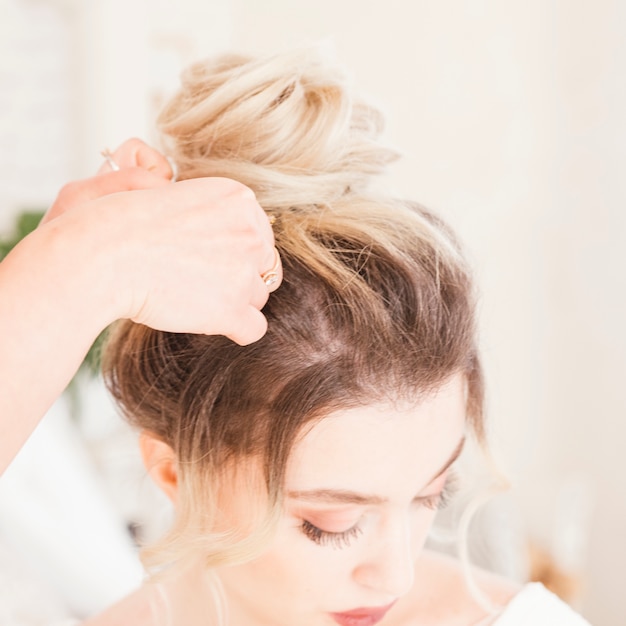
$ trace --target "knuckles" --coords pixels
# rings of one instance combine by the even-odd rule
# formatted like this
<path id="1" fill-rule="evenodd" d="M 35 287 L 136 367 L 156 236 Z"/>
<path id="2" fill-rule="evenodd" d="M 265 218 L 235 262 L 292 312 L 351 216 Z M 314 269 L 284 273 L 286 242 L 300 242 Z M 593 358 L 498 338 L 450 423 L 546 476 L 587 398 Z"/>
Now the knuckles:
<path id="1" fill-rule="evenodd" d="M 217 177 L 209 179 L 219 185 L 221 193 L 224 197 L 227 197 L 256 202 L 256 196 L 253 190 L 237 180 L 223 177 Z"/>
<path id="2" fill-rule="evenodd" d="M 132 137 L 123 142 L 119 147 L 115 150 L 114 155 L 119 157 L 126 154 L 136 154 L 150 147 L 140 139 L 136 137 Z"/>
<path id="3" fill-rule="evenodd" d="M 124 147 L 135 148 L 141 148 L 148 145 L 143 141 L 136 137 L 131 137 L 121 144 L 120 149 Z"/>
<path id="4" fill-rule="evenodd" d="M 84 188 L 84 184 L 83 181 L 72 181 L 67 183 L 59 190 L 55 204 L 65 204 L 80 196 Z"/>

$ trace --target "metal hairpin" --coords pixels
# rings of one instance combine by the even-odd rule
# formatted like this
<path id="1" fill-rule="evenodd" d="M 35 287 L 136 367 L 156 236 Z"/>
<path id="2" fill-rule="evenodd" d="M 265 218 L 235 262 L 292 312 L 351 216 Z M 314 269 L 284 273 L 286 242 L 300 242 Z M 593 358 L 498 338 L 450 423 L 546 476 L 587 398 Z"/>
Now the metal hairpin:
<path id="1" fill-rule="evenodd" d="M 113 171 L 120 171 L 120 166 L 115 162 L 109 149 L 106 148 L 100 152 L 101 155 L 106 161 L 109 165 Z"/>

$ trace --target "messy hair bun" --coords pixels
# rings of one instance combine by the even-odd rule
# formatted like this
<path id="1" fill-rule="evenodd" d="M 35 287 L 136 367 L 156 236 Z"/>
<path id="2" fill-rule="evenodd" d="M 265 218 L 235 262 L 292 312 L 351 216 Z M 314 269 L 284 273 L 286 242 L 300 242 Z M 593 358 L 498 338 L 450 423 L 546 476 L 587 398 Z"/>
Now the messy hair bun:
<path id="1" fill-rule="evenodd" d="M 270 514 L 280 510 L 285 470 L 292 446 L 304 426 L 342 408 L 403 397 L 416 401 L 460 372 L 467 380 L 469 425 L 482 437 L 482 377 L 476 348 L 472 280 L 458 246 L 444 223 L 419 206 L 373 191 L 373 182 L 395 154 L 379 143 L 380 114 L 354 98 L 342 73 L 314 49 L 259 59 L 230 56 L 194 65 L 184 73 L 182 89 L 163 110 L 159 123 L 182 177 L 219 176 L 234 178 L 253 189 L 262 207 L 275 213 L 274 235 L 284 267 L 284 281 L 263 310 L 269 322 L 268 332 L 261 340 L 243 348 L 223 337 L 160 332 L 124 320 L 113 332 L 105 354 L 104 371 L 110 390 L 133 425 L 150 431 L 173 448 L 180 464 L 176 524 L 160 544 L 143 553 L 148 566 L 202 556 L 209 567 L 249 559 L 253 543 L 224 534 L 218 498 L 225 467 L 243 466 L 246 459 L 255 459 L 263 477 Z"/>
<path id="2" fill-rule="evenodd" d="M 295 53 L 283 54 L 261 60 L 230 55 L 208 62 L 196 63 L 183 73 L 181 90 L 164 109 L 158 120 L 162 132 L 169 138 L 172 155 L 179 167 L 182 178 L 221 176 L 235 179 L 254 190 L 261 205 L 274 208 L 332 203 L 347 192 L 363 192 L 370 184 L 373 175 L 380 173 L 397 155 L 377 142 L 382 126 L 382 117 L 376 109 L 353 99 L 346 76 L 317 49 L 308 49 Z"/>

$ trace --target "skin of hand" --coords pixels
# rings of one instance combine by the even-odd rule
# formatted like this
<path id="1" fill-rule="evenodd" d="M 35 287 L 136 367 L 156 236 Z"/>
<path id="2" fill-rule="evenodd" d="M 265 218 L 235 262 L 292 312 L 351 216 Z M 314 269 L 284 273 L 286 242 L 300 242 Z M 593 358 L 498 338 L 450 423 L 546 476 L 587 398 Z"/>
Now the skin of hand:
<path id="1" fill-rule="evenodd" d="M 112 156 L 121 169 L 115 172 L 105 163 L 99 176 L 66 185 L 38 228 L 19 243 L 0 264 L 0 327 L 4 333 L 0 355 L 0 473 L 5 469 L 52 403 L 68 384 L 94 340 L 104 328 L 117 319 L 128 318 L 161 330 L 225 335 L 242 345 L 258 340 L 265 334 L 268 325 L 261 311 L 272 290 L 278 287 L 283 274 L 278 266 L 279 280 L 268 289 L 261 276 L 275 267 L 277 260 L 271 224 L 250 189 L 235 181 L 221 178 L 205 178 L 172 183 L 169 163 L 158 152 L 135 139 L 123 144 Z"/>
<path id="2" fill-rule="evenodd" d="M 41 223 L 43 225 L 70 209 L 90 200 L 121 191 L 156 188 L 170 183 L 173 174 L 170 164 L 162 154 L 139 139 L 133 138 L 125 142 L 110 156 L 121 170 L 115 172 L 107 161 L 103 162 L 96 176 L 89 178 L 68 183 L 62 188 L 53 204 L 47 212 Z"/>
<path id="3" fill-rule="evenodd" d="M 137 138 L 123 143 L 111 156 L 121 170 L 113 171 L 105 161 L 96 177 L 67 184 L 42 221 L 42 227 L 48 226 L 57 235 L 62 228 L 72 235 L 75 228 L 85 240 L 92 239 L 91 257 L 98 249 L 105 254 L 109 272 L 100 275 L 108 276 L 110 293 L 114 295 L 115 309 L 111 313 L 111 319 L 128 318 L 160 330 L 225 335 L 243 345 L 257 340 L 266 332 L 266 321 L 260 312 L 271 292 L 279 286 L 282 275 L 279 265 L 279 280 L 268 288 L 260 276 L 274 267 L 277 259 L 272 231 L 267 216 L 257 202 L 252 191 L 236 181 L 220 178 L 210 178 L 171 183 L 172 168 L 164 156 Z M 144 191 L 112 197 L 115 192 Z M 88 228 L 91 220 L 97 228 Z"/>

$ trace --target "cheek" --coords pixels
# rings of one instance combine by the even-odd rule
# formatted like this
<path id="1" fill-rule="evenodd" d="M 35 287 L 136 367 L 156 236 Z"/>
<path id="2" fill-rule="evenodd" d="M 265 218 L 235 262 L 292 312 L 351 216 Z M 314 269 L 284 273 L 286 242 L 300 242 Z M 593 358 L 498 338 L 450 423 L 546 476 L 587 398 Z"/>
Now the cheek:
<path id="1" fill-rule="evenodd" d="M 226 568 L 220 574 L 223 584 L 246 603 L 266 607 L 269 612 L 279 605 L 284 610 L 324 610 L 341 605 L 353 590 L 354 574 L 362 564 L 376 559 L 377 552 L 376 547 L 389 538 L 386 533 L 399 531 L 398 521 L 407 530 L 410 536 L 405 544 L 414 562 L 419 557 L 437 513 L 423 506 L 400 515 L 406 515 L 404 524 L 396 517 L 387 528 L 384 520 L 380 518 L 371 519 L 364 524 L 364 531 L 351 546 L 344 548 L 317 545 L 305 537 L 299 529 L 300 521 L 292 518 L 283 519 L 279 524 L 273 542 L 264 553 L 249 563 Z"/>
<path id="2" fill-rule="evenodd" d="M 381 533 L 386 533 L 386 540 L 394 544 L 397 551 L 406 550 L 408 557 L 414 562 L 418 559 L 430 535 L 437 512 L 425 507 L 418 507 L 400 514 L 394 521 L 389 521 L 392 526 L 385 529 L 381 529 Z"/>
<path id="3" fill-rule="evenodd" d="M 412 549 L 415 553 L 419 554 L 423 548 L 431 532 L 437 513 L 437 511 L 424 508 L 413 514 L 412 529 Z"/>
<path id="4" fill-rule="evenodd" d="M 278 527 L 274 540 L 266 551 L 251 562 L 225 569 L 222 579 L 223 584 L 236 586 L 249 600 L 254 597 L 257 603 L 271 603 L 275 605 L 280 602 L 284 606 L 295 606 L 315 608 L 322 608 L 344 591 L 354 565 L 350 549 L 335 549 L 331 547 L 319 546 L 306 538 L 299 529 L 299 522 L 292 520 L 284 520 Z"/>
<path id="5" fill-rule="evenodd" d="M 320 545 L 308 538 L 301 529 L 302 520 L 289 517 L 285 522 L 284 527 L 280 529 L 272 548 L 267 557 L 293 580 L 297 579 L 301 585 L 305 585 L 311 589 L 331 589 L 341 583 L 351 568 L 359 547 L 359 538 L 355 539 L 353 544 L 347 547 L 335 547 L 331 545 Z M 347 521 L 343 520 L 334 520 L 339 525 L 337 531 L 345 530 L 344 525 L 350 526 L 355 522 L 351 519 Z M 321 525 L 329 520 L 314 520 Z M 327 528 L 332 532 L 334 528 Z"/>

